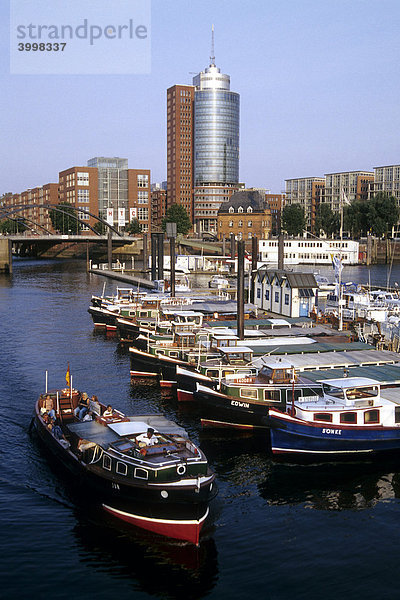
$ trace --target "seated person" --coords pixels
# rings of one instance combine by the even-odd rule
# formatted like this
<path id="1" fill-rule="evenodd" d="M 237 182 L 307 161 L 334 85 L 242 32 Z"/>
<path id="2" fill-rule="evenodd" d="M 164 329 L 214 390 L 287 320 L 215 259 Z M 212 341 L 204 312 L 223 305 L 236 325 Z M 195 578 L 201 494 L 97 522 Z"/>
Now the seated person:
<path id="1" fill-rule="evenodd" d="M 89 401 L 89 412 L 93 414 L 99 415 L 101 414 L 101 410 L 100 405 L 98 401 L 98 399 L 96 395 L 92 395 L 91 399 Z"/>
<path id="2" fill-rule="evenodd" d="M 40 409 L 41 416 L 42 415 L 47 412 L 49 416 L 53 419 L 57 418 L 56 417 L 56 413 L 55 413 L 53 400 L 51 399 L 50 395 L 46 395 L 44 400 L 42 402 L 42 406 Z"/>
<path id="3" fill-rule="evenodd" d="M 63 442 L 64 448 L 67 444 L 69 447 L 69 443 L 66 439 L 61 428 L 56 419 L 50 419 L 50 420 L 47 426 L 54 436 L 58 441 Z"/>
<path id="4" fill-rule="evenodd" d="M 140 444 L 144 444 L 147 446 L 152 446 L 158 443 L 158 439 L 154 434 L 154 429 L 150 427 L 149 426 L 146 433 L 141 434 L 136 437 L 136 442 Z"/>
<path id="5" fill-rule="evenodd" d="M 102 416 L 106 418 L 108 417 L 112 417 L 113 415 L 113 410 L 111 405 L 107 405 L 106 409 L 103 414 Z"/>
<path id="6" fill-rule="evenodd" d="M 89 411 L 89 399 L 87 394 L 83 393 L 78 405 L 74 410 L 74 414 L 79 420 L 83 420 L 84 415 Z"/>

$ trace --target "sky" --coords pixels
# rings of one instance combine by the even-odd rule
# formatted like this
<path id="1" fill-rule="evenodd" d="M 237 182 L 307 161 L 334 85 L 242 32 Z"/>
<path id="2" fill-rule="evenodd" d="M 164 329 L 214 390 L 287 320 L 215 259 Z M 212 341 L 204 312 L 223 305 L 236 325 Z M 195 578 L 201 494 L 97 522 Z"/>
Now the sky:
<path id="1" fill-rule="evenodd" d="M 151 68 L 149 74 L 64 75 L 10 74 L 10 10 L 7 0 L 0 0 L 0 102 L 1 168 L 0 193 L 17 192 L 58 180 L 59 171 L 75 166 L 83 166 L 93 156 L 116 156 L 128 158 L 130 168 L 151 168 L 153 182 L 166 180 L 166 89 L 177 83 L 191 84 L 193 75 L 209 65 L 212 23 L 215 29 L 215 54 L 217 66 L 231 77 L 231 89 L 241 95 L 240 140 L 240 180 L 250 187 L 264 187 L 276 193 L 283 192 L 286 178 L 318 176 L 339 171 L 371 170 L 377 166 L 400 164 L 400 33 L 400 0 L 201 0 L 151 0 Z M 93 4 L 94 0 L 81 0 L 80 4 Z"/>

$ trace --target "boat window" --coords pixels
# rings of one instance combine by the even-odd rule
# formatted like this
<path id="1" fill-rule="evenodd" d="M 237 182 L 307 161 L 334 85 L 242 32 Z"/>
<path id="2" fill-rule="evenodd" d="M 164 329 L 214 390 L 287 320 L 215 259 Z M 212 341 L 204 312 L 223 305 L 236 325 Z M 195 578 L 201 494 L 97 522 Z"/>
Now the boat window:
<path id="1" fill-rule="evenodd" d="M 245 387 L 247 388 L 240 388 L 240 396 L 244 398 L 257 399 L 258 399 L 258 392 L 256 388 L 251 388 Z"/>
<path id="2" fill-rule="evenodd" d="M 116 467 L 116 472 L 121 475 L 127 475 L 127 466 L 125 463 L 121 462 L 118 461 Z"/>
<path id="3" fill-rule="evenodd" d="M 332 422 L 332 414 L 330 413 L 314 413 L 314 421 L 321 421 L 328 422 Z"/>
<path id="4" fill-rule="evenodd" d="M 323 387 L 324 393 L 337 398 L 344 399 L 344 394 L 343 389 L 334 387 L 329 385 L 323 384 Z"/>
<path id="5" fill-rule="evenodd" d="M 264 395 L 265 400 L 269 401 L 270 402 L 280 402 L 281 400 L 280 390 L 267 390 L 269 389 L 265 390 Z"/>
<path id="6" fill-rule="evenodd" d="M 111 471 L 111 467 L 112 463 L 111 459 L 108 455 L 104 454 L 103 459 L 103 468 L 107 470 Z"/>
<path id="7" fill-rule="evenodd" d="M 148 471 L 144 469 L 140 468 L 135 468 L 134 471 L 134 477 L 136 478 L 148 480 Z"/>
<path id="8" fill-rule="evenodd" d="M 371 387 L 355 388 L 350 388 L 346 390 L 346 395 L 348 399 L 354 400 L 378 396 L 380 390 L 375 386 L 369 386 Z"/>
<path id="9" fill-rule="evenodd" d="M 395 423 L 399 423 L 400 421 L 400 406 L 396 406 L 395 409 Z"/>
<path id="10" fill-rule="evenodd" d="M 346 412 L 340 414 L 340 422 L 342 423 L 346 423 L 353 424 L 357 423 L 357 414 L 354 412 Z"/>
<path id="11" fill-rule="evenodd" d="M 208 369 L 206 371 L 206 376 L 214 378 L 218 378 L 219 377 L 219 373 L 218 370 L 214 370 Z"/>
<path id="12" fill-rule="evenodd" d="M 156 352 L 159 354 L 165 355 L 165 350 L 162 350 L 160 349 Z"/>
<path id="13" fill-rule="evenodd" d="M 364 423 L 379 423 L 380 418 L 379 411 L 380 410 L 373 409 L 375 410 L 370 410 L 365 412 L 364 415 Z"/>
<path id="14" fill-rule="evenodd" d="M 286 396 L 287 402 L 292 402 L 294 397 L 295 402 L 296 401 L 299 400 L 303 395 L 303 390 L 301 389 L 287 389 L 286 392 Z"/>
<path id="15" fill-rule="evenodd" d="M 171 357 L 177 358 L 178 356 L 178 352 L 174 351 L 171 351 L 169 354 L 170 358 Z"/>

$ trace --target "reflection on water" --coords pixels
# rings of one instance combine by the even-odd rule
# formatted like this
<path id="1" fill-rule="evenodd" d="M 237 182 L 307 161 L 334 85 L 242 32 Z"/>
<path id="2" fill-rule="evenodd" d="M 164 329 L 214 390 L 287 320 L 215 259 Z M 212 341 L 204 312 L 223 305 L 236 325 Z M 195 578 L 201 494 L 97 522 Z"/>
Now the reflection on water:
<path id="1" fill-rule="evenodd" d="M 267 435 L 201 429 L 198 406 L 178 403 L 173 395 L 145 382 L 132 386 L 129 381 L 129 354 L 118 347 L 116 340 L 95 332 L 87 310 L 92 293 L 102 293 L 104 280 L 99 276 L 86 274 L 84 264 L 78 261 L 66 262 L 16 261 L 13 276 L 0 276 L 1 351 L 0 358 L 0 452 L 2 463 L 0 486 L 0 550 L 3 557 L 2 592 L 6 599 L 19 599 L 29 595 L 39 598 L 70 598 L 106 600 L 116 597 L 202 598 L 239 599 L 252 595 L 281 600 L 322 598 L 332 600 L 345 593 L 347 599 L 397 598 L 398 507 L 400 496 L 400 462 L 297 465 L 272 461 Z M 220 491 L 214 511 L 214 526 L 210 526 L 198 549 L 176 543 L 166 543 L 138 530 L 118 526 L 101 513 L 92 513 L 88 499 L 76 497 L 58 470 L 54 471 L 27 431 L 36 395 L 43 389 L 46 368 L 53 388 L 64 384 L 68 361 L 77 387 L 98 395 L 126 413 L 161 413 L 182 425 L 205 452 L 216 474 Z M 367 268 L 345 269 L 346 279 L 368 282 Z M 386 280 L 386 268 L 370 268 L 372 283 L 383 285 Z M 393 280 L 400 280 L 400 266 L 393 267 Z M 117 285 L 107 282 L 106 293 L 114 291 Z M 43 572 L 43 565 L 51 565 L 50 576 Z"/>

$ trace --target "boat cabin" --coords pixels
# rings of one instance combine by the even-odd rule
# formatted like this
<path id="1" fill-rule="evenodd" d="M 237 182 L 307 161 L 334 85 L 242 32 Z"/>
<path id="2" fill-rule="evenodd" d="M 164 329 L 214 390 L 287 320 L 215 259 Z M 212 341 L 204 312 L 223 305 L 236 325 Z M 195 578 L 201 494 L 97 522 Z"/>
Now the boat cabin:
<path id="1" fill-rule="evenodd" d="M 287 384 L 297 380 L 297 376 L 294 370 L 293 365 L 286 361 L 269 359 L 270 360 L 262 359 L 263 365 L 260 374 L 270 381 L 270 383 L 283 383 Z"/>
<path id="2" fill-rule="evenodd" d="M 308 399 L 297 399 L 295 403 L 295 417 L 307 421 L 326 423 L 334 425 L 366 427 L 373 426 L 400 426 L 400 407 L 395 400 L 381 397 L 380 385 L 378 381 L 364 377 L 347 377 L 338 379 L 324 380 L 320 381 L 323 387 L 323 396 L 317 397 L 313 402 Z"/>

